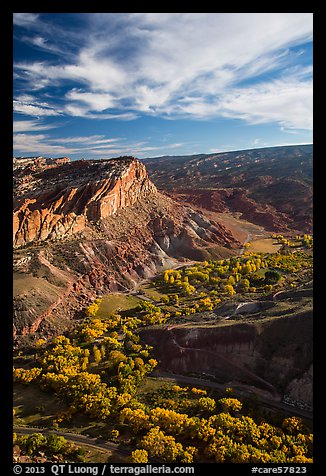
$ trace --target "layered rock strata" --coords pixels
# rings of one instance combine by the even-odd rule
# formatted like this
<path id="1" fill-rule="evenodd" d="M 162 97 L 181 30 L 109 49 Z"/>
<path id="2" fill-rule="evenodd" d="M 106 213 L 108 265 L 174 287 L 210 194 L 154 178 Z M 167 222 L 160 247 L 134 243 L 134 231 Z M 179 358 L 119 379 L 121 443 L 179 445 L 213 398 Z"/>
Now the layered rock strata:
<path id="1" fill-rule="evenodd" d="M 56 168 L 53 164 L 40 163 L 32 176 L 29 169 L 36 164 L 29 164 L 16 174 L 16 194 L 22 191 L 22 196 L 16 198 L 14 210 L 14 246 L 18 247 L 37 240 L 43 241 L 48 238 L 57 238 L 76 233 L 84 229 L 88 222 L 95 222 L 115 214 L 118 210 L 132 205 L 138 200 L 151 193 L 155 193 L 156 188 L 148 178 L 145 167 L 138 161 L 130 159 L 104 161 L 81 161 L 60 163 Z M 27 190 L 24 194 L 26 186 L 26 176 L 30 177 Z"/>
<path id="2" fill-rule="evenodd" d="M 186 325 L 172 325 L 159 329 L 154 326 L 142 329 L 140 335 L 145 342 L 153 346 L 155 355 L 159 362 L 158 371 L 167 371 L 182 374 L 210 375 L 222 383 L 226 383 L 233 381 L 260 388 L 268 392 L 273 396 L 285 394 L 295 399 L 304 401 L 312 407 L 313 401 L 312 372 L 313 351 L 312 338 L 312 308 L 279 318 L 260 319 L 244 322 L 230 322 L 224 325 L 190 323 Z"/>
<path id="3" fill-rule="evenodd" d="M 203 216 L 190 208 L 177 203 L 170 198 L 158 192 L 148 177 L 144 165 L 136 159 L 129 157 L 107 160 L 74 161 L 37 158 L 15 161 L 14 182 L 15 197 L 14 205 L 14 332 L 17 337 L 36 333 L 46 336 L 61 332 L 72 324 L 74 318 L 96 297 L 112 291 L 125 291 L 134 287 L 140 280 L 154 275 L 165 268 L 177 265 L 180 260 L 189 259 L 201 260 L 229 256 L 241 245 L 224 226 Z"/>

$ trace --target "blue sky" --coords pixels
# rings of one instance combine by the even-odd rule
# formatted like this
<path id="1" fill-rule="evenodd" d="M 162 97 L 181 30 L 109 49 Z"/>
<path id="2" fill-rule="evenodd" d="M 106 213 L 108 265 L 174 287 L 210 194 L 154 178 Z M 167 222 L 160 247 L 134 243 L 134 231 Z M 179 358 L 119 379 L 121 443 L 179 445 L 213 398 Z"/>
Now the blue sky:
<path id="1" fill-rule="evenodd" d="M 271 146 L 312 143 L 312 57 L 313 13 L 36 13 L 14 13 L 14 156 L 41 155 L 51 157 L 68 156 L 72 158 L 104 158 L 131 155 L 141 158 L 168 155 L 206 153 Z"/>

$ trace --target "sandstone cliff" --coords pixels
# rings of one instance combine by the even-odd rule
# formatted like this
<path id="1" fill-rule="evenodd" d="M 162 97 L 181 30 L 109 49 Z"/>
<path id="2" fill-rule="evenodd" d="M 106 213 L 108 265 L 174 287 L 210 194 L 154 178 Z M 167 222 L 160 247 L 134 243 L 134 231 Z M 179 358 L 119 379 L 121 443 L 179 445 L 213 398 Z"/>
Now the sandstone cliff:
<path id="1" fill-rule="evenodd" d="M 66 158 L 54 159 L 16 160 L 14 170 L 14 297 L 14 332 L 16 336 L 28 335 L 36 332 L 48 335 L 60 332 L 72 324 L 72 320 L 96 296 L 112 291 L 132 288 L 139 280 L 151 276 L 185 258 L 199 260 L 233 255 L 239 244 L 228 229 L 219 223 L 212 221 L 158 192 L 148 177 L 144 164 L 131 157 L 107 160 L 83 160 L 71 162 Z"/>
<path id="2" fill-rule="evenodd" d="M 121 160 L 81 161 L 59 163 L 56 167 L 47 163 L 39 163 L 35 171 L 35 164 L 29 164 L 16 173 L 15 191 L 17 196 L 14 211 L 14 245 L 18 247 L 37 240 L 44 240 L 48 238 L 59 238 L 83 230 L 88 222 L 94 222 L 112 215 L 120 209 L 133 205 L 136 201 L 150 193 L 155 193 L 156 188 L 149 180 L 144 166 L 138 161 L 131 159 L 119 159 Z M 34 168 L 32 177 L 31 172 L 30 167 Z"/>

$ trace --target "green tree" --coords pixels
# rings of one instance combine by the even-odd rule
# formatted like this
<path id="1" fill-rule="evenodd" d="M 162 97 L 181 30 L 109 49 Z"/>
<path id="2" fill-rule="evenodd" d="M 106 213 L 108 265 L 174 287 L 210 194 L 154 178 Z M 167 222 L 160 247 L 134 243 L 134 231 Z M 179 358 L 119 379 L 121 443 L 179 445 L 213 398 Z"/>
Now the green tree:
<path id="1" fill-rule="evenodd" d="M 149 430 L 149 431 L 141 440 L 140 444 L 152 457 L 156 457 L 161 458 L 165 461 L 169 463 L 174 462 L 179 458 L 177 457 L 182 457 L 183 451 L 183 447 L 181 443 L 176 443 L 174 437 L 165 435 L 163 431 L 157 426 Z"/>
<path id="2" fill-rule="evenodd" d="M 236 282 L 234 276 L 230 275 L 227 281 L 228 284 L 234 286 Z"/>
<path id="3" fill-rule="evenodd" d="M 49 451 L 53 454 L 64 454 L 67 447 L 67 441 L 63 436 L 55 435 L 57 434 L 52 434 L 47 437 L 47 447 Z"/>
<path id="4" fill-rule="evenodd" d="M 216 404 L 215 400 L 211 398 L 207 397 L 201 397 L 200 399 L 199 397 L 198 404 L 200 409 L 210 412 L 212 412 L 215 410 Z"/>
<path id="5" fill-rule="evenodd" d="M 272 270 L 267 270 L 265 274 L 265 284 L 275 284 L 280 280 L 282 276 L 278 271 Z"/>
<path id="6" fill-rule="evenodd" d="M 24 437 L 19 439 L 19 442 L 26 452 L 31 455 L 43 448 L 46 443 L 47 440 L 45 436 L 44 436 L 40 433 L 34 433 L 31 435 L 24 435 Z"/>
<path id="7" fill-rule="evenodd" d="M 247 278 L 243 279 L 240 283 L 240 285 L 243 291 L 246 292 L 249 290 L 250 286 L 250 282 Z"/>
<path id="8" fill-rule="evenodd" d="M 231 284 L 226 284 L 224 287 L 225 292 L 229 295 L 231 296 L 236 294 L 236 292 Z"/>

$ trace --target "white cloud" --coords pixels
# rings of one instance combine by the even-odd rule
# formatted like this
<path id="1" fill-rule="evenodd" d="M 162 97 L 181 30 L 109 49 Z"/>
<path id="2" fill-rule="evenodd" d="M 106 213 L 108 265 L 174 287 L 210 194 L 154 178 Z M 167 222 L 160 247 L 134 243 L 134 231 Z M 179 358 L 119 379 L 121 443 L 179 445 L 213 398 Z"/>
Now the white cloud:
<path id="1" fill-rule="evenodd" d="M 58 139 L 51 139 L 51 142 L 58 143 L 78 143 L 80 144 L 84 143 L 88 145 L 86 146 L 97 144 L 107 144 L 116 142 L 120 140 L 119 138 L 103 138 L 106 136 L 100 135 L 95 135 L 91 136 L 71 137 L 60 138 Z"/>
<path id="2" fill-rule="evenodd" d="M 13 108 L 14 112 L 32 116 L 38 116 L 36 117 L 45 116 L 57 116 L 63 114 L 57 109 L 50 105 L 46 102 L 37 100 L 36 97 L 29 94 L 21 94 L 14 99 L 13 104 Z"/>
<path id="3" fill-rule="evenodd" d="M 39 16 L 39 14 L 27 13 L 14 13 L 13 16 L 13 23 L 19 26 L 28 26 L 35 23 L 37 20 Z"/>
<path id="4" fill-rule="evenodd" d="M 113 114 L 109 113 L 95 113 L 89 112 L 89 108 L 86 106 L 77 105 L 71 104 L 65 105 L 64 112 L 67 114 L 76 117 L 83 117 L 89 119 L 106 119 L 104 120 L 116 119 L 124 121 L 128 121 L 136 119 L 139 116 L 133 112 Z"/>
<path id="5" fill-rule="evenodd" d="M 34 88 L 65 84 L 71 87 L 64 97 L 63 113 L 77 117 L 129 120 L 135 119 L 138 112 L 170 118 L 183 117 L 203 119 L 221 116 L 238 118 L 251 123 L 274 122 L 290 128 L 312 128 L 311 83 L 307 77 L 312 72 L 304 66 L 293 68 L 294 55 L 297 59 L 302 55 L 289 52 L 292 46 L 302 45 L 312 39 L 312 13 L 153 13 L 107 14 L 84 14 L 89 24 L 85 24 L 84 41 L 73 58 L 51 62 L 20 62 L 15 65 L 19 76 Z M 48 45 L 44 33 L 44 24 L 42 34 L 33 38 L 34 44 L 45 49 Z M 19 112 L 34 115 L 47 113 L 24 105 Z M 256 82 L 252 80 L 267 72 L 274 73 L 273 79 Z M 65 32 L 65 42 L 69 33 Z"/>
<path id="6" fill-rule="evenodd" d="M 185 145 L 185 143 L 171 143 L 173 144 L 169 144 L 168 147 L 171 148 L 177 148 L 181 147 Z"/>
<path id="7" fill-rule="evenodd" d="M 22 94 L 18 96 L 16 96 L 16 102 L 31 103 L 37 100 L 37 98 L 36 97 L 29 94 Z"/>
<path id="8" fill-rule="evenodd" d="M 66 94 L 67 99 L 75 101 L 79 101 L 86 104 L 90 110 L 94 111 L 98 111 L 100 112 L 106 110 L 106 109 L 115 107 L 116 103 L 113 96 L 107 93 L 102 94 L 89 92 L 83 92 L 77 89 L 73 89 Z"/>
<path id="9" fill-rule="evenodd" d="M 124 138 L 108 138 L 103 135 L 80 136 L 61 138 L 53 138 L 46 134 L 36 134 L 15 132 L 13 142 L 14 155 L 42 155 L 50 157 L 76 155 L 80 157 L 92 157 L 94 156 L 102 158 L 106 157 L 113 157 L 121 155 L 133 155 L 139 157 L 144 157 L 150 152 L 154 151 L 158 152 L 163 148 L 160 146 L 150 145 L 144 141 L 131 143 L 127 143 Z M 177 147 L 183 144 L 171 144 L 168 146 L 164 146 L 164 149 Z M 25 122 L 29 123 L 34 121 L 17 121 L 20 122 Z"/>
<path id="10" fill-rule="evenodd" d="M 53 128 L 58 127 L 58 125 L 52 124 L 46 124 L 41 122 L 37 120 L 17 120 L 13 122 L 13 131 L 14 133 L 23 132 L 31 132 L 44 130 L 48 130 Z"/>
<path id="11" fill-rule="evenodd" d="M 257 138 L 251 141 L 251 142 L 254 147 L 262 147 L 267 146 L 267 142 L 265 141 L 261 138 Z"/>
<path id="12" fill-rule="evenodd" d="M 247 122 L 255 124 L 270 122 L 277 122 L 288 128 L 312 130 L 313 124 L 313 90 L 311 82 L 301 82 L 282 80 L 284 81 L 277 81 L 240 90 L 234 90 L 224 96 L 218 104 L 218 108 L 222 116 L 244 119 Z"/>
<path id="13" fill-rule="evenodd" d="M 287 133 L 294 134 L 299 134 L 299 131 L 295 129 L 288 129 L 285 127 L 281 126 L 280 129 L 283 132 L 289 134 Z"/>
<path id="14" fill-rule="evenodd" d="M 41 116 L 57 116 L 62 114 L 54 109 L 42 107 L 32 105 L 32 104 L 23 103 L 18 101 L 14 101 L 13 106 L 14 111 L 18 113 L 21 113 L 27 115 L 40 117 Z"/>
<path id="15" fill-rule="evenodd" d="M 30 44 L 35 47 L 41 50 L 66 57 L 72 57 L 72 56 L 68 49 L 64 47 L 60 47 L 56 44 L 43 36 L 38 34 L 36 35 L 26 36 L 28 35 L 24 36 L 20 39 L 25 43 Z M 38 22 L 38 27 L 41 27 L 41 30 L 43 30 L 43 25 Z M 41 31 L 44 36 L 49 32 L 45 31 Z"/>
<path id="16" fill-rule="evenodd" d="M 131 155 L 139 157 L 150 151 L 156 151 L 160 150 L 160 147 L 148 146 L 141 147 L 131 144 L 126 146 L 121 147 L 103 148 L 91 148 L 86 151 L 91 155 L 99 155 L 102 157 L 105 155 L 111 156 L 119 154 L 120 155 Z"/>
<path id="17" fill-rule="evenodd" d="M 47 135 L 39 134 L 21 134 L 14 134 L 13 145 L 14 152 L 17 156 L 19 152 L 20 153 L 29 155 L 30 154 L 43 155 L 52 157 L 57 156 L 67 155 L 75 153 L 78 149 L 57 145 L 52 144 Z"/>
<path id="18" fill-rule="evenodd" d="M 108 138 L 103 135 L 80 136 L 61 138 L 53 138 L 46 134 L 21 133 L 22 130 L 33 126 L 34 121 L 16 121 L 16 127 L 13 142 L 14 154 L 17 155 L 21 154 L 26 155 L 42 155 L 54 157 L 57 156 L 77 154 L 80 156 L 86 156 L 120 155 L 126 155 L 142 153 L 147 151 L 158 150 L 159 148 L 154 146 L 150 146 L 143 142 L 133 143 L 125 143 L 125 139 L 121 138 Z M 38 129 L 34 128 L 35 132 Z"/>

